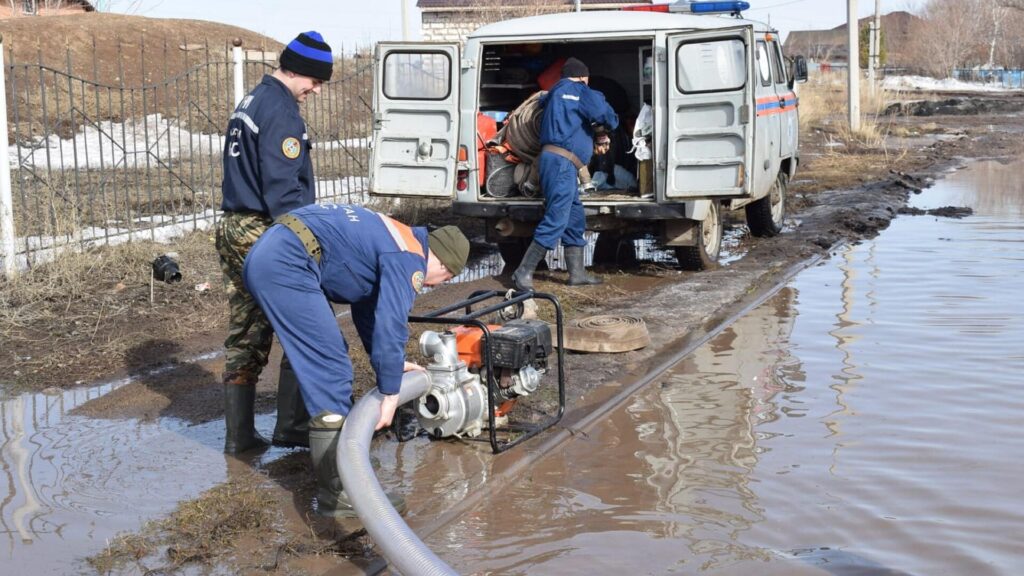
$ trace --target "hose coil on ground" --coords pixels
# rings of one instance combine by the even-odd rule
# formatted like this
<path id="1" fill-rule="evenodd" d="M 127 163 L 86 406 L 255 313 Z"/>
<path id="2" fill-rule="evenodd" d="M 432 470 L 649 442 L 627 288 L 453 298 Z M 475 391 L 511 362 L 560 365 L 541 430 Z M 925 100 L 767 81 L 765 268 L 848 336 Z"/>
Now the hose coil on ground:
<path id="1" fill-rule="evenodd" d="M 565 326 L 565 349 L 586 352 L 619 353 L 643 348 L 651 343 L 646 324 L 642 318 L 636 316 L 620 315 L 598 315 L 572 321 Z"/>

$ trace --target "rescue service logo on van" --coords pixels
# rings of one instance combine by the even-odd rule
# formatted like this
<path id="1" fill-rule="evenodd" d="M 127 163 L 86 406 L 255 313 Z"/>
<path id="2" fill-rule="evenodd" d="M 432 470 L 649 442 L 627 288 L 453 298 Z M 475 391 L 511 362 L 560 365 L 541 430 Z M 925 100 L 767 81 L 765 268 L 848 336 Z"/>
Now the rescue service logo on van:
<path id="1" fill-rule="evenodd" d="M 282 150 L 285 156 L 290 159 L 295 159 L 300 155 L 301 149 L 298 139 L 294 137 L 287 137 L 282 143 Z"/>
<path id="2" fill-rule="evenodd" d="M 421 271 L 417 271 L 412 274 L 411 281 L 412 285 L 415 291 L 418 293 L 422 290 L 424 284 L 425 278 L 425 274 Z"/>

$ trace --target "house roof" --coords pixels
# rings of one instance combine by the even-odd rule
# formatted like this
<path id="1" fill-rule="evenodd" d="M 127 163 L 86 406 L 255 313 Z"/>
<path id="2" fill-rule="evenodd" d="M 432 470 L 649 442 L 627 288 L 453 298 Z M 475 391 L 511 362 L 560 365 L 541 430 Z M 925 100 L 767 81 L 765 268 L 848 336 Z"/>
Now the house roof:
<path id="1" fill-rule="evenodd" d="M 812 59 L 827 59 L 836 58 L 845 60 L 847 56 L 847 25 L 843 24 L 832 29 L 824 30 L 793 31 L 789 33 L 784 44 L 786 55 L 803 55 Z M 914 23 L 919 19 L 906 11 L 898 11 L 880 16 L 883 41 L 888 52 L 890 61 L 896 61 L 910 37 Z M 859 27 L 865 27 L 874 18 L 870 16 L 859 20 Z"/>
<path id="2" fill-rule="evenodd" d="M 548 0 L 542 3 L 537 0 L 417 0 L 417 7 L 421 9 L 444 9 L 504 7 L 525 6 L 551 6 L 555 5 L 574 6 L 576 0 Z M 651 4 L 654 0 L 636 0 L 626 1 L 604 0 L 580 0 L 582 5 L 611 5 L 620 6 L 638 4 Z"/>

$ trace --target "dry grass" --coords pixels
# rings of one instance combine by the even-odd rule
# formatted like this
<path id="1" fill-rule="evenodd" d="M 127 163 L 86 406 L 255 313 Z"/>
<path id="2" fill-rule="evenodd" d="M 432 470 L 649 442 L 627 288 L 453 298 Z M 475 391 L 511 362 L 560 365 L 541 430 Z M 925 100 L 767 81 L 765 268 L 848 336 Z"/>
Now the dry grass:
<path id="1" fill-rule="evenodd" d="M 860 105 L 862 117 L 860 128 L 855 131 L 851 130 L 847 117 L 848 102 L 847 89 L 845 77 L 837 74 L 818 74 L 797 88 L 800 100 L 800 126 L 801 132 L 817 129 L 825 130 L 838 140 L 848 144 L 872 147 L 884 146 L 892 124 L 891 119 L 884 114 L 889 100 L 895 95 L 877 86 L 874 91 L 862 83 Z"/>
<path id="2" fill-rule="evenodd" d="M 0 358 L 9 368 L 7 375 L 20 388 L 35 389 L 73 384 L 77 380 L 105 376 L 123 367 L 126 353 L 144 339 L 186 339 L 200 332 L 223 328 L 225 309 L 222 276 L 210 232 L 195 232 L 180 239 L 172 246 L 148 242 L 136 242 L 77 253 L 65 252 L 51 262 L 29 269 L 13 279 L 0 282 L 0 337 L 4 342 Z M 150 302 L 151 263 L 155 257 L 171 251 L 177 252 L 184 279 L 180 284 L 155 284 L 154 297 Z M 210 290 L 197 292 L 195 285 L 209 282 Z"/>
<path id="3" fill-rule="evenodd" d="M 226 555 L 243 536 L 255 536 L 266 540 L 269 533 L 274 531 L 273 499 L 268 489 L 248 480 L 230 482 L 216 486 L 196 499 L 182 503 L 167 519 L 151 523 L 139 534 L 122 535 L 111 541 L 103 551 L 87 560 L 94 569 L 103 574 L 135 564 L 146 573 L 173 571 L 189 563 L 204 563 Z M 167 565 L 152 570 L 141 565 L 143 561 L 158 562 L 162 550 Z"/>

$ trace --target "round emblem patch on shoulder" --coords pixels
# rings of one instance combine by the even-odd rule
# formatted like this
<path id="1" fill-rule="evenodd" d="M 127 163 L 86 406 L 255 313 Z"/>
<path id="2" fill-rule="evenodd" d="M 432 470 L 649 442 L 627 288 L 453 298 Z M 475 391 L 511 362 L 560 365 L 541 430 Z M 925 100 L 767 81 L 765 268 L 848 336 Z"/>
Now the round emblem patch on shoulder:
<path id="1" fill-rule="evenodd" d="M 300 155 L 301 149 L 300 143 L 298 139 L 294 137 L 287 137 L 282 143 L 282 151 L 285 156 L 290 159 L 295 159 Z"/>
<path id="2" fill-rule="evenodd" d="M 414 289 L 417 293 L 421 291 L 423 287 L 425 279 L 425 274 L 421 271 L 416 271 L 411 278 L 411 282 Z"/>

